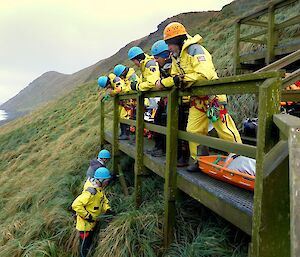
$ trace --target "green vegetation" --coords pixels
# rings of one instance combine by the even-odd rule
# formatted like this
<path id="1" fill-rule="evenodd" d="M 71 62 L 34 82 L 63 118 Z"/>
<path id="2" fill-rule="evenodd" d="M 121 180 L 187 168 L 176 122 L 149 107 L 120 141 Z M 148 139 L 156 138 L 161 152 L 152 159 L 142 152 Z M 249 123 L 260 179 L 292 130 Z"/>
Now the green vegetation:
<path id="1" fill-rule="evenodd" d="M 37 256 L 78 256 L 78 240 L 69 206 L 81 190 L 89 160 L 94 157 L 98 150 L 99 124 L 98 95 L 95 77 L 112 69 L 115 64 L 124 60 L 131 43 L 115 55 L 85 71 L 90 82 L 83 84 L 58 100 L 42 107 L 38 110 L 0 128 L 0 209 L 0 231 L 0 257 Z M 102 223 L 100 232 L 95 241 L 95 256 L 226 256 L 246 256 L 248 237 L 197 203 L 183 196 L 183 201 L 178 207 L 176 233 L 176 240 L 166 252 L 161 246 L 162 208 L 162 181 L 155 177 L 149 177 L 144 184 L 144 202 L 140 210 L 135 210 L 132 195 L 125 197 L 121 192 L 119 184 L 113 185 L 108 191 L 112 206 L 118 214 L 110 224 Z M 221 12 L 181 14 L 168 20 L 177 20 L 185 23 L 192 34 L 199 33 L 205 38 L 204 44 L 213 54 L 216 65 L 221 76 L 231 74 L 232 68 L 231 57 L 233 34 L 232 24 L 237 16 L 253 10 L 253 8 L 264 1 L 253 1 L 239 0 L 225 7 Z M 256 111 L 255 101 L 250 105 L 248 100 L 244 97 L 231 97 L 230 107 L 235 119 L 239 121 L 251 114 L 255 115 Z M 151 44 L 161 37 L 165 21 L 154 34 L 137 41 L 148 50 Z M 284 11 L 286 18 L 298 9 L 294 8 Z M 126 172 L 127 181 L 132 183 L 132 173 Z M 242 108 L 246 108 L 245 101 L 248 109 L 242 112 L 236 111 Z M 111 106 L 106 105 L 106 114 L 111 110 Z M 106 119 L 107 124 L 112 120 Z M 129 168 L 128 162 L 124 167 Z M 133 191 L 131 186 L 128 191 Z"/>
<path id="2" fill-rule="evenodd" d="M 70 94 L 34 113 L 0 128 L 1 169 L 0 188 L 1 223 L 0 248 L 0 256 L 60 256 L 78 256 L 78 237 L 69 207 L 73 200 L 81 192 L 86 169 L 89 161 L 99 149 L 98 144 L 98 111 L 96 83 L 89 83 L 81 86 Z M 183 202 L 185 208 L 178 207 L 178 224 L 176 240 L 169 250 L 165 252 L 161 245 L 162 233 L 162 180 L 157 177 L 150 177 L 145 181 L 143 191 L 144 202 L 140 210 L 135 210 L 133 195 L 126 197 L 122 194 L 119 184 L 114 185 L 107 191 L 114 209 L 118 214 L 110 224 L 101 223 L 101 230 L 95 241 L 95 256 L 155 256 L 159 255 L 172 256 L 199 256 L 199 249 L 205 256 L 246 256 L 247 241 L 240 240 L 236 242 L 232 237 L 236 230 L 194 201 L 187 203 L 187 197 Z M 132 184 L 133 176 L 132 172 L 126 172 L 130 193 L 133 192 Z M 122 165 L 126 171 L 132 170 L 132 163 L 125 158 Z M 110 111 L 110 106 L 106 104 L 106 113 Z M 218 251 L 218 255 L 213 254 Z"/>

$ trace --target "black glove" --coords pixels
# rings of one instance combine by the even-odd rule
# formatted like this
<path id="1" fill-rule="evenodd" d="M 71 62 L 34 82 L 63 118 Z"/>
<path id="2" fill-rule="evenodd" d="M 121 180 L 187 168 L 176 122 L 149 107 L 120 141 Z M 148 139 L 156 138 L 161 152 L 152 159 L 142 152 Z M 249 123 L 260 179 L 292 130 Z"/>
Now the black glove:
<path id="1" fill-rule="evenodd" d="M 180 76 L 177 75 L 173 77 L 174 85 L 179 88 L 181 88 L 182 84 L 182 80 L 181 80 Z"/>
<path id="2" fill-rule="evenodd" d="M 130 85 L 130 86 L 132 90 L 136 90 L 137 82 L 138 81 L 132 81 Z"/>
<path id="3" fill-rule="evenodd" d="M 94 220 L 91 214 L 90 214 L 84 219 L 87 220 L 89 222 L 94 222 Z"/>

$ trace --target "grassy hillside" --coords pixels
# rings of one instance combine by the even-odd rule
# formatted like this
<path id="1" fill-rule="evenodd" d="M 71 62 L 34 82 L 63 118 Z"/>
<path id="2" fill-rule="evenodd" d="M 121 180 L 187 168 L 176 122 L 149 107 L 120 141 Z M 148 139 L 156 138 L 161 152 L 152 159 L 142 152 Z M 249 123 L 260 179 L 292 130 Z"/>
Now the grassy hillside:
<path id="1" fill-rule="evenodd" d="M 78 242 L 73 220 L 68 209 L 74 198 L 80 193 L 89 161 L 99 149 L 98 143 L 99 129 L 98 93 L 95 78 L 111 69 L 115 64 L 124 60 L 127 49 L 136 42 L 147 49 L 161 34 L 165 23 L 175 19 L 185 23 L 192 34 L 199 32 L 205 39 L 205 46 L 213 53 L 215 62 L 220 71 L 225 67 L 229 67 L 226 72 L 230 72 L 231 63 L 230 57 L 233 35 L 232 25 L 236 16 L 252 10 L 259 1 L 240 0 L 228 5 L 220 13 L 198 14 L 200 13 L 182 14 L 159 25 L 159 31 L 130 44 L 109 59 L 104 60 L 89 69 L 88 76 L 82 78 L 87 81 L 59 99 L 26 116 L 0 127 L 0 231 L 0 257 L 31 256 L 77 256 Z M 102 224 L 102 229 L 95 241 L 95 256 L 154 256 L 159 255 L 172 256 L 246 256 L 248 238 L 223 220 L 193 201 L 185 199 L 178 207 L 176 234 L 176 240 L 169 250 L 163 253 L 161 246 L 162 198 L 162 181 L 154 176 L 148 178 L 144 190 L 144 204 L 140 210 L 134 210 L 132 196 L 123 197 L 118 184 L 111 187 L 109 193 L 113 208 L 118 212 L 118 216 L 108 225 Z M 129 171 L 132 164 L 127 158 L 122 165 Z M 127 171 L 127 181 L 132 183 L 132 174 Z M 284 15 L 289 15 L 293 12 L 288 10 Z M 110 112 L 111 106 L 107 106 L 106 112 Z M 201 16 L 203 20 L 196 20 Z M 234 103 L 240 103 L 236 99 Z M 239 119 L 243 117 L 234 116 Z"/>
<path id="2" fill-rule="evenodd" d="M 2 232 L 0 236 L 0 256 L 60 256 L 77 256 L 78 242 L 73 219 L 68 209 L 73 200 L 82 190 L 82 184 L 89 161 L 99 149 L 98 144 L 98 113 L 96 83 L 89 83 L 81 86 L 65 97 L 41 110 L 3 127 L 0 130 L 0 141 L 1 157 L 0 168 L 1 172 L 0 183 L 0 217 L 1 223 L 0 228 Z M 134 210 L 133 196 L 126 197 L 122 195 L 118 183 L 109 189 L 109 196 L 113 207 L 119 214 L 108 226 L 104 226 L 99 238 L 95 240 L 96 256 L 156 256 L 163 253 L 161 242 L 162 236 L 161 231 L 163 207 L 162 202 L 162 187 L 163 183 L 160 178 L 153 176 L 146 181 L 143 195 L 145 202 L 140 210 Z M 170 249 L 166 256 L 198 256 L 199 251 L 208 251 L 204 256 L 208 256 L 212 253 L 223 253 L 215 256 L 245 256 L 246 246 L 243 240 L 236 240 L 231 236 L 241 232 L 235 231 L 231 226 L 206 210 L 202 209 L 195 201 L 178 210 L 178 221 L 177 239 Z M 132 173 L 128 172 L 127 182 L 132 186 Z M 131 163 L 123 163 L 123 167 L 130 171 Z M 111 111 L 109 104 L 105 112 Z M 130 186 L 130 192 L 134 191 Z"/>

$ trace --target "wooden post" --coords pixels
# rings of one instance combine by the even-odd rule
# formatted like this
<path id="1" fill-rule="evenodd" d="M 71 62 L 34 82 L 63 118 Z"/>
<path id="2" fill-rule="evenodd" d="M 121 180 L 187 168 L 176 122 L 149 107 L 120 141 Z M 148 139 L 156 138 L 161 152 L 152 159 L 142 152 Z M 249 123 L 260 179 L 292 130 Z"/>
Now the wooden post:
<path id="1" fill-rule="evenodd" d="M 277 168 L 266 177 L 264 175 L 264 168 L 265 156 L 278 140 L 278 131 L 273 122 L 273 115 L 279 113 L 281 78 L 268 78 L 259 88 L 259 117 L 256 163 L 256 178 L 254 198 L 254 206 L 252 228 L 252 240 L 250 250 L 250 257 L 276 257 L 289 256 L 289 195 L 288 164 L 288 158 L 285 158 Z"/>
<path id="2" fill-rule="evenodd" d="M 275 57 L 275 37 L 276 39 L 275 32 L 275 18 L 274 5 L 272 5 L 269 7 L 268 14 L 268 25 L 267 44 L 267 50 L 266 61 L 265 59 L 266 65 L 267 65 L 274 61 Z"/>
<path id="3" fill-rule="evenodd" d="M 240 22 L 237 22 L 235 25 L 235 40 L 233 52 L 234 58 L 233 57 L 234 63 L 234 75 L 236 75 L 240 73 L 241 64 L 240 63 L 240 26 L 241 26 Z"/>
<path id="4" fill-rule="evenodd" d="M 289 170 L 290 180 L 290 225 L 291 231 L 290 229 L 291 251 L 291 257 L 296 257 L 300 256 L 300 190 L 299 192 L 300 186 L 300 173 L 299 175 L 300 167 L 300 119 L 294 118 L 297 119 L 298 126 L 294 126 L 290 128 L 289 135 L 289 164 L 290 172 Z"/>
<path id="5" fill-rule="evenodd" d="M 105 119 L 104 114 L 104 104 L 101 98 L 100 103 L 100 147 L 101 149 L 104 143 L 104 117 Z"/>
<path id="6" fill-rule="evenodd" d="M 119 173 L 118 172 L 118 159 L 119 143 L 119 139 L 118 141 L 119 135 L 119 97 L 116 95 L 113 99 L 113 132 L 112 155 L 112 172 L 115 174 Z"/>
<path id="7" fill-rule="evenodd" d="M 174 236 L 175 215 L 176 209 L 175 202 L 176 198 L 177 182 L 177 145 L 178 123 L 178 91 L 174 87 L 168 95 L 167 123 L 166 163 L 165 175 L 164 194 L 164 246 L 167 248 L 173 240 Z"/>
<path id="8" fill-rule="evenodd" d="M 124 173 L 123 172 L 120 164 L 118 164 L 118 171 L 119 179 L 124 195 L 127 196 L 129 195 L 128 189 L 124 175 Z"/>
<path id="9" fill-rule="evenodd" d="M 134 166 L 135 174 L 135 200 L 137 209 L 140 205 L 142 201 L 142 177 L 144 165 L 143 166 L 144 148 L 144 97 L 140 92 L 137 97 L 136 116 L 136 149 L 135 168 Z"/>

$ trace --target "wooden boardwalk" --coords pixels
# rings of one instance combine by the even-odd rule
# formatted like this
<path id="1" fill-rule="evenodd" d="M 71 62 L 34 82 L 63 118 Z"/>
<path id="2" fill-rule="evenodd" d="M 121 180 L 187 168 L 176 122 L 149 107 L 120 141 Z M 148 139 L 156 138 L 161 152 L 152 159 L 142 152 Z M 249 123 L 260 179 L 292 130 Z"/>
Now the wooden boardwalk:
<path id="1" fill-rule="evenodd" d="M 221 216 L 251 236 L 251 230 L 253 207 L 253 192 L 248 191 L 215 179 L 203 173 L 192 173 L 188 172 L 183 168 L 177 168 L 177 182 L 178 188 Z M 146 139 L 144 146 L 144 165 L 149 169 L 150 169 L 158 175 L 164 178 L 165 164 L 165 157 L 153 157 L 145 152 L 150 146 Z M 135 145 L 123 140 L 119 142 L 119 149 L 124 153 L 134 159 L 135 157 Z M 112 133 L 105 133 L 105 139 L 110 143 L 112 143 Z"/>
<path id="2" fill-rule="evenodd" d="M 283 72 L 275 72 L 271 71 L 223 78 L 217 80 L 196 82 L 193 87 L 182 90 L 174 89 L 161 91 L 135 92 L 128 94 L 118 95 L 111 99 L 113 103 L 113 126 L 108 130 L 104 112 L 105 108 L 104 101 L 100 105 L 100 146 L 106 141 L 112 144 L 112 171 L 118 173 L 120 151 L 135 159 L 134 178 L 134 196 L 137 209 L 142 202 L 143 177 L 151 171 L 164 178 L 164 212 L 163 231 L 164 246 L 168 247 L 172 242 L 174 235 L 177 191 L 181 190 L 236 226 L 251 236 L 249 251 L 250 257 L 280 257 L 291 256 L 290 252 L 294 252 L 293 257 L 300 256 L 300 248 L 297 243 L 300 236 L 300 229 L 294 225 L 299 221 L 299 203 L 297 194 L 300 184 L 298 183 L 299 159 L 295 153 L 300 149 L 300 119 L 287 114 L 279 114 L 279 103 L 285 83 L 289 83 L 297 79 L 298 73 L 288 78 L 282 79 Z M 190 133 L 178 129 L 178 98 L 187 95 L 191 96 L 219 94 L 240 94 L 253 93 L 258 94 L 259 107 L 258 116 L 259 120 L 258 127 L 257 145 L 239 144 L 212 137 Z M 254 194 L 250 192 L 214 179 L 203 173 L 189 173 L 183 168 L 177 168 L 177 139 L 195 142 L 221 151 L 231 152 L 256 159 L 256 178 Z M 144 122 L 144 97 L 168 97 L 167 126 L 165 127 Z M 165 158 L 156 158 L 146 153 L 151 143 L 144 138 L 144 128 L 166 135 L 166 146 L 167 152 Z M 119 119 L 119 100 L 136 99 L 136 120 Z M 120 123 L 135 126 L 136 130 L 136 139 L 135 144 L 118 140 Z M 299 94 L 285 94 L 286 100 Z"/>

